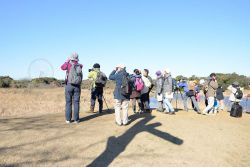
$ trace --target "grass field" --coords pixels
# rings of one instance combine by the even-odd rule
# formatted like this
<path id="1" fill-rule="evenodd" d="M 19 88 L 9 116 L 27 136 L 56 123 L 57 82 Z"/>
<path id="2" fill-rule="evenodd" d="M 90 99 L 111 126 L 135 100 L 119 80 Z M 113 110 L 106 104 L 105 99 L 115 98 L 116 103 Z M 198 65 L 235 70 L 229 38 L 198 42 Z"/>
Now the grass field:
<path id="1" fill-rule="evenodd" d="M 106 111 L 101 115 L 94 113 L 88 113 L 89 105 L 89 90 L 82 90 L 81 105 L 81 123 L 77 125 L 73 124 L 67 125 L 64 119 L 64 92 L 63 88 L 58 88 L 54 89 L 0 89 L 0 111 L 1 115 L 0 122 L 0 166 L 18 167 L 27 166 L 53 166 L 64 167 L 73 166 L 93 166 L 100 167 L 104 166 L 125 167 L 131 166 L 182 167 L 250 167 L 250 115 L 246 114 L 240 119 L 230 118 L 227 112 L 222 112 L 216 116 L 205 116 L 199 115 L 192 111 L 188 112 L 180 111 L 174 116 L 167 115 L 154 111 L 150 114 L 134 115 L 130 109 L 129 113 L 131 121 L 130 125 L 123 127 L 116 126 L 114 122 L 114 110 Z M 106 90 L 105 96 L 109 106 L 112 108 L 112 90 Z"/>

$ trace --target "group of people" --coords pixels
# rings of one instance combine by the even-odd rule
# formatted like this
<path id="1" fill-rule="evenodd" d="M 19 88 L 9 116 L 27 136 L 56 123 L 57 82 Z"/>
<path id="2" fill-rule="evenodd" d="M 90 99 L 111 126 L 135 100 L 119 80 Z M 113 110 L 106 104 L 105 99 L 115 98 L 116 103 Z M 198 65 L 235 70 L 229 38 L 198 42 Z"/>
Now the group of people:
<path id="1" fill-rule="evenodd" d="M 115 68 L 108 77 L 100 70 L 100 64 L 96 63 L 89 71 L 88 77 L 91 82 L 91 100 L 90 111 L 94 112 L 96 100 L 97 99 L 99 103 L 99 113 L 103 113 L 103 91 L 108 79 L 115 81 L 116 84 L 114 92 L 114 96 L 115 102 L 114 106 L 115 112 L 115 121 L 118 126 L 127 125 L 129 122 L 128 116 L 129 104 L 130 100 L 132 103 L 132 108 L 134 113 L 144 113 L 151 112 L 150 103 L 150 93 L 155 86 L 155 96 L 158 102 L 158 106 L 157 111 L 172 115 L 175 115 L 175 110 L 171 103 L 174 96 L 179 91 L 182 98 L 185 111 L 188 111 L 188 99 L 190 99 L 194 110 L 199 114 L 207 115 L 212 113 L 216 114 L 219 109 L 223 111 L 224 107 L 223 101 L 224 99 L 222 87 L 218 85 L 215 73 L 212 73 L 208 81 L 202 80 L 198 83 L 198 81 L 186 81 L 184 78 L 177 82 L 172 78 L 170 69 L 166 69 L 162 71 L 158 71 L 155 73 L 156 77 L 155 83 L 149 75 L 149 70 L 145 69 L 141 71 L 139 69 L 135 69 L 131 75 L 126 70 L 126 66 L 122 64 L 116 66 Z M 65 88 L 66 108 L 65 115 L 67 124 L 72 122 L 72 101 L 74 105 L 74 117 L 73 119 L 75 123 L 79 123 L 79 107 L 81 90 L 82 74 L 82 66 L 79 62 L 78 53 L 73 53 L 70 57 L 61 67 L 61 69 L 66 71 L 66 84 Z M 239 90 L 239 83 L 236 82 L 228 88 L 232 93 L 229 100 L 233 102 L 238 101 L 243 97 L 236 97 L 235 95 Z M 202 111 L 199 106 L 200 99 L 202 90 L 205 96 L 206 108 Z M 138 111 L 136 108 L 138 102 Z"/>

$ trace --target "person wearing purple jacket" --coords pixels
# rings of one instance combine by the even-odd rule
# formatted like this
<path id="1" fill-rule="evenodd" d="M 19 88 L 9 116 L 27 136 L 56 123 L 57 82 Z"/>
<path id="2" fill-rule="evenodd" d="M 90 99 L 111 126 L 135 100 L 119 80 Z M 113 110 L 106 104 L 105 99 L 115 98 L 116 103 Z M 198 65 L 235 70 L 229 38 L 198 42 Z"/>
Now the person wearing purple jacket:
<path id="1" fill-rule="evenodd" d="M 78 55 L 77 53 L 73 53 L 70 57 L 61 67 L 62 71 L 66 71 L 65 86 L 65 98 L 66 102 L 65 113 L 66 123 L 69 124 L 72 122 L 72 102 L 73 100 L 74 108 L 74 121 L 75 123 L 79 123 L 79 113 L 81 89 L 82 75 L 82 71 L 83 65 L 82 65 L 78 63 L 79 61 Z"/>

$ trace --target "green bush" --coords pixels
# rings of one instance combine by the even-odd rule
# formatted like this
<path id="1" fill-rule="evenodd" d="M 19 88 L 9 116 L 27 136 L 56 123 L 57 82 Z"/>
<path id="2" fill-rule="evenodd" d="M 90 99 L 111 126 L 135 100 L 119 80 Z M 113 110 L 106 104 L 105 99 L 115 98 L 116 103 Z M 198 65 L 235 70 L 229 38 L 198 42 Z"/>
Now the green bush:
<path id="1" fill-rule="evenodd" d="M 58 80 L 55 78 L 44 77 L 42 78 L 38 78 L 32 79 L 30 84 L 32 84 L 29 86 L 34 87 L 58 87 L 62 86 L 62 83 Z"/>
<path id="2" fill-rule="evenodd" d="M 27 88 L 29 86 L 30 82 L 30 80 L 13 80 L 11 84 L 11 87 L 14 88 Z"/>
<path id="3" fill-rule="evenodd" d="M 10 87 L 13 80 L 11 77 L 7 76 L 0 76 L 0 88 L 9 88 Z"/>

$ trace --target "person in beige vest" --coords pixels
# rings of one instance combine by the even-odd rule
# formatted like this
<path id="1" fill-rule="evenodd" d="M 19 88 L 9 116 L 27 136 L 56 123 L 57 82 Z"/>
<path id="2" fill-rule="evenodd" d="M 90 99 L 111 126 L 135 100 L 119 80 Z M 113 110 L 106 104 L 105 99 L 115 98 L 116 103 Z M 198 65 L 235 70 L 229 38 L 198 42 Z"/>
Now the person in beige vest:
<path id="1" fill-rule="evenodd" d="M 218 83 L 216 79 L 216 74 L 214 73 L 213 72 L 210 76 L 210 81 L 209 79 L 208 84 L 205 85 L 206 93 L 206 97 L 208 101 L 208 106 L 203 110 L 202 114 L 206 115 L 210 112 L 209 111 L 213 109 L 216 93 L 216 91 L 218 87 Z"/>

